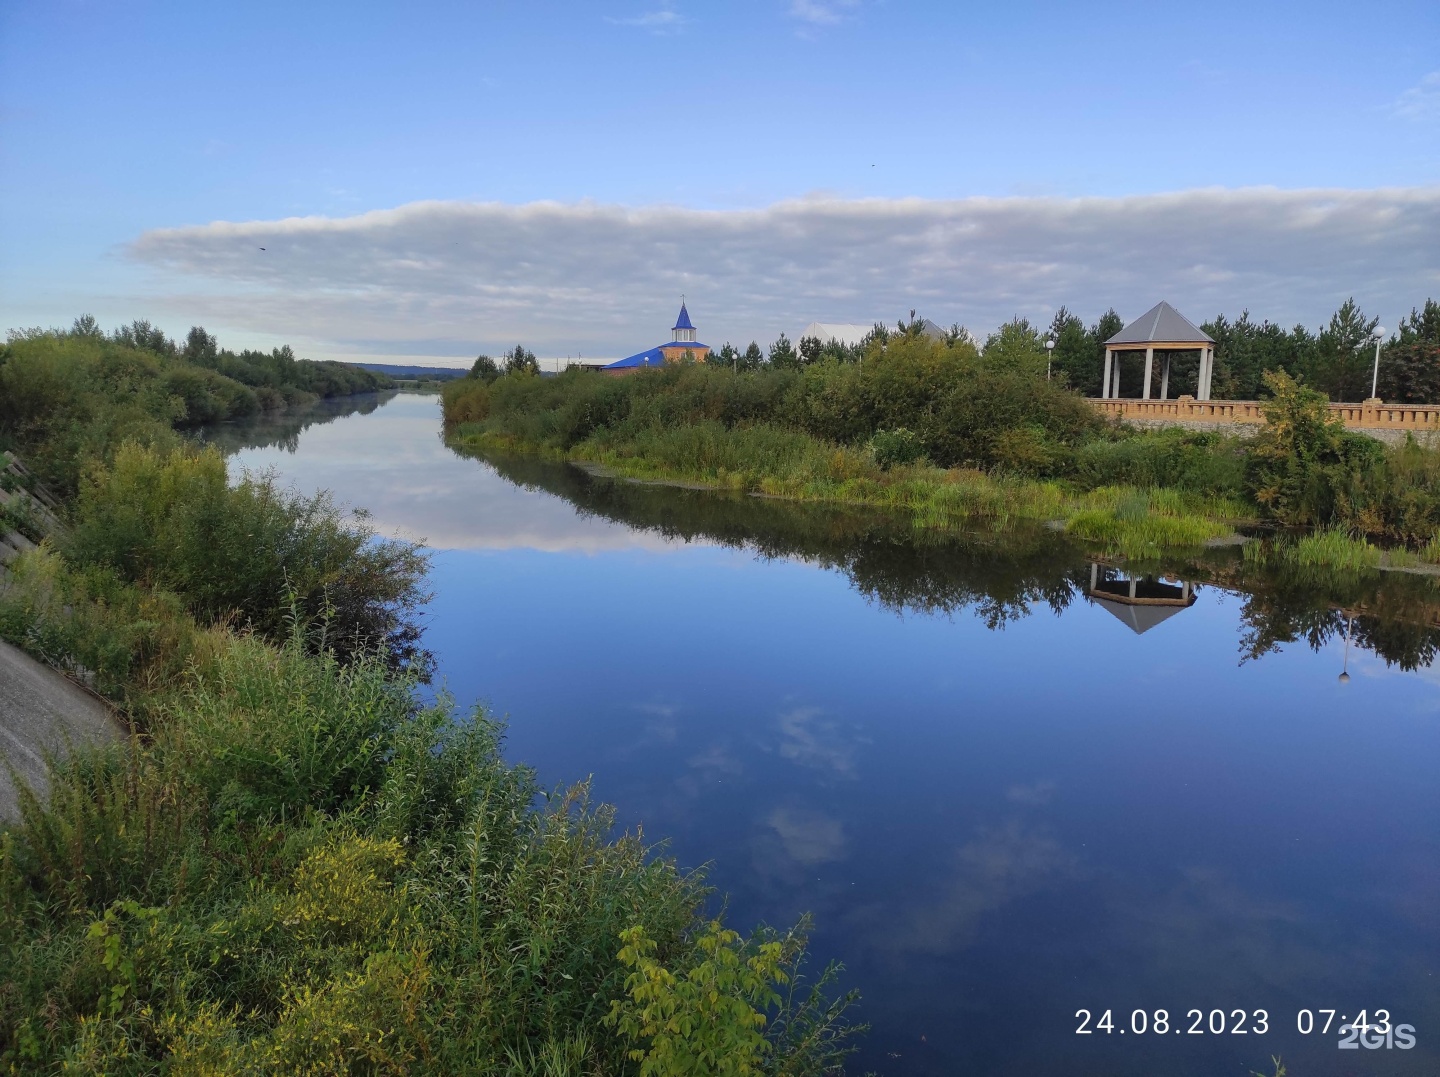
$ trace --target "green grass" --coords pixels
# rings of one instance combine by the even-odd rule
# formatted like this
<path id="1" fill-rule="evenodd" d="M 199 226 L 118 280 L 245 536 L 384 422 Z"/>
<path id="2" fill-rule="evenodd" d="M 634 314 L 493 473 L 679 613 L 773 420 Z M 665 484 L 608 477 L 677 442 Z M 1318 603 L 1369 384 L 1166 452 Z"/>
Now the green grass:
<path id="1" fill-rule="evenodd" d="M 1122 553 L 1195 546 L 1232 533 L 1232 523 L 1248 518 L 1246 506 L 1234 499 L 1173 490 L 1146 490 L 1120 485 L 1081 491 L 1069 483 L 963 469 L 943 469 L 921 463 L 882 469 L 863 448 L 830 444 L 799 432 L 764 425 L 727 429 L 715 422 L 647 432 L 629 441 L 597 434 L 565 451 L 490 432 L 483 424 L 464 424 L 450 431 L 453 444 L 481 449 L 539 452 L 549 456 L 600 463 L 621 477 L 652 481 L 675 481 L 795 500 L 880 508 L 908 513 L 918 529 L 942 531 L 963 529 L 982 523 L 1001 527 L 1010 522 L 1061 522 L 1071 534 Z"/>

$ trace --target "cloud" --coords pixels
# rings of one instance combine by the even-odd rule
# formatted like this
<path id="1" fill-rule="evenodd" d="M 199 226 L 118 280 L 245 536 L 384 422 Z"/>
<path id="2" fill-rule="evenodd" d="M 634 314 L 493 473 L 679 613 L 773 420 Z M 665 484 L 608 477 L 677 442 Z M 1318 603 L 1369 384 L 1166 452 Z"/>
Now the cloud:
<path id="1" fill-rule="evenodd" d="M 857 6 L 857 0 L 801 0 L 791 0 L 789 11 L 792 17 L 815 26 L 833 25 L 842 21 L 847 17 L 847 12 Z"/>
<path id="2" fill-rule="evenodd" d="M 1412 87 L 1403 92 L 1394 103 L 1393 110 L 1397 116 L 1407 119 L 1421 121 L 1440 120 L 1440 70 L 1425 75 Z"/>
<path id="3" fill-rule="evenodd" d="M 987 330 L 1017 313 L 1044 319 L 1062 303 L 1092 319 L 1112 305 L 1129 317 L 1166 298 L 1197 321 L 1222 311 L 1318 325 L 1349 294 L 1377 313 L 1406 309 L 1440 290 L 1440 187 L 1369 190 L 1212 189 L 1110 198 L 799 199 L 755 209 L 719 210 L 598 204 L 422 202 L 350 216 L 218 223 L 147 231 L 129 246 L 128 255 L 159 272 L 160 304 L 181 318 L 315 344 L 329 353 L 464 355 L 523 342 L 543 354 L 625 355 L 664 340 L 683 291 L 705 342 L 771 340 L 812 320 L 854 322 L 901 316 L 912 307 L 937 321 Z"/>
<path id="4" fill-rule="evenodd" d="M 653 11 L 632 17 L 605 17 L 605 21 L 615 25 L 635 27 L 647 29 L 655 33 L 667 33 L 677 31 L 691 20 L 666 6 Z"/>

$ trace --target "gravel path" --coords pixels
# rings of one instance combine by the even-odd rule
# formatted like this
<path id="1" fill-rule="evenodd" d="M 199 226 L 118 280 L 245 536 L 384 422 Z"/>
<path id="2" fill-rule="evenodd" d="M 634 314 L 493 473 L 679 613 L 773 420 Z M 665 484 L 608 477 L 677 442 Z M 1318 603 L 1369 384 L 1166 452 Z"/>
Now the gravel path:
<path id="1" fill-rule="evenodd" d="M 106 705 L 64 677 L 10 645 L 0 641 L 0 764 L 0 790 L 0 822 L 18 819 L 18 796 L 12 767 L 21 781 L 40 791 L 48 788 L 45 753 L 59 754 L 74 745 L 121 740 L 125 733 Z"/>

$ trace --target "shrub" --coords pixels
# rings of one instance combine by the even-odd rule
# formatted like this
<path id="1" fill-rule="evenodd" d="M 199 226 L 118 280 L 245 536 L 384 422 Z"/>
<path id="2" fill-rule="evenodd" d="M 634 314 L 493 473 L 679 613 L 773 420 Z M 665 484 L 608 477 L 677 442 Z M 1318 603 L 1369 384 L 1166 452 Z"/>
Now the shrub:
<path id="1" fill-rule="evenodd" d="M 1282 372 L 1270 372 L 1263 377 L 1274 398 L 1265 406 L 1266 422 L 1250 444 L 1247 480 L 1254 499 L 1275 519 L 1289 525 L 1326 526 L 1333 521 L 1351 518 L 1368 510 L 1367 473 L 1383 464 L 1384 452 L 1379 443 L 1367 437 L 1347 433 L 1338 419 L 1329 414 L 1327 397 L 1299 384 Z"/>
<path id="2" fill-rule="evenodd" d="M 385 646 L 396 663 L 426 662 L 413 616 L 427 596 L 421 587 L 426 558 L 413 544 L 378 540 L 362 516 L 343 514 L 324 493 L 309 497 L 278 489 L 272 475 L 247 476 L 231 487 L 224 460 L 216 448 L 162 452 L 130 442 L 118 448 L 112 464 L 92 466 L 81 488 L 71 529 L 60 547 L 72 563 L 104 567 L 125 581 L 144 584 L 180 596 L 201 621 L 215 623 L 232 619 L 277 641 L 288 638 L 292 613 L 307 623 L 325 623 L 326 645 L 344 656 Z"/>
<path id="3" fill-rule="evenodd" d="M 909 430 L 902 427 L 894 430 L 885 430 L 877 431 L 870 443 L 871 452 L 877 464 L 884 469 L 918 462 L 924 458 L 924 447 L 919 437 Z"/>

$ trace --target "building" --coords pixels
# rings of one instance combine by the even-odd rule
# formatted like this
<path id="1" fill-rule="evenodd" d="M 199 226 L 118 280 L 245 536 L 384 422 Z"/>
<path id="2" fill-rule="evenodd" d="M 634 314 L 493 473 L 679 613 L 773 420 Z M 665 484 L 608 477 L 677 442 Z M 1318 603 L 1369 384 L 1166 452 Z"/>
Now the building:
<path id="1" fill-rule="evenodd" d="M 601 369 L 605 372 L 614 375 L 625 375 L 643 369 L 662 366 L 668 363 L 677 363 L 689 357 L 693 361 L 705 361 L 711 350 L 709 346 L 697 341 L 695 329 L 683 300 L 676 323 L 672 328 L 672 341 L 611 363 Z"/>
<path id="2" fill-rule="evenodd" d="M 1101 399 L 1112 399 L 1121 397 L 1119 353 L 1123 351 L 1142 351 L 1145 355 L 1141 399 L 1149 400 L 1152 395 L 1154 356 L 1157 351 L 1163 353 L 1159 395 L 1161 400 L 1168 399 L 1172 351 L 1196 351 L 1199 355 L 1195 400 L 1210 401 L 1213 376 L 1215 341 L 1166 302 L 1162 301 L 1106 341 Z"/>

